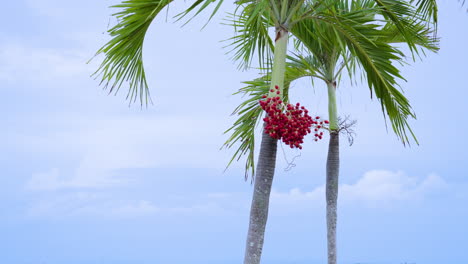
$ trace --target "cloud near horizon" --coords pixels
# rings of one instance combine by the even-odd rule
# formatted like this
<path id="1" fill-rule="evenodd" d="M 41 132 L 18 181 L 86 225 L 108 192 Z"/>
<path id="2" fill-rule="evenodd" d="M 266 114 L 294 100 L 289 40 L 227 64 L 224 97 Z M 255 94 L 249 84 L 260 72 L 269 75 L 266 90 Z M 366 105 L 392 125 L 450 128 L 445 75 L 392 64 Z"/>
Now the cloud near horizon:
<path id="1" fill-rule="evenodd" d="M 372 170 L 367 172 L 356 182 L 352 184 L 341 184 L 339 187 L 339 202 L 346 205 L 363 203 L 368 206 L 372 207 L 386 205 L 394 202 L 403 201 L 421 201 L 426 197 L 435 193 L 447 190 L 449 184 L 441 177 L 434 173 L 430 174 L 421 180 L 415 177 L 408 176 L 404 172 L 400 171 L 395 172 L 386 170 Z M 311 205 L 317 205 L 322 206 L 325 195 L 325 186 L 323 185 L 308 191 L 303 191 L 298 188 L 294 188 L 287 192 L 272 191 L 272 202 L 281 205 L 305 203 Z"/>
<path id="2" fill-rule="evenodd" d="M 198 194 L 193 197 L 189 195 L 183 199 L 169 205 L 165 202 L 152 201 L 146 198 L 142 199 L 135 196 L 124 198 L 115 198 L 112 194 L 112 187 L 105 190 L 72 190 L 68 192 L 58 191 L 71 186 L 79 189 L 80 185 L 71 181 L 65 182 L 60 180 L 56 168 L 47 173 L 34 175 L 26 185 L 27 190 L 36 190 L 36 195 L 42 193 L 48 194 L 47 197 L 36 202 L 28 209 L 28 215 L 36 217 L 72 216 L 89 215 L 100 217 L 114 217 L 118 218 L 137 217 L 145 217 L 155 215 L 186 214 L 201 213 L 239 213 L 239 210 L 248 210 L 250 195 L 243 193 L 218 193 Z M 422 179 L 411 177 L 400 171 L 395 172 L 386 170 L 373 170 L 367 172 L 353 184 L 341 184 L 339 197 L 341 206 L 363 205 L 373 207 L 379 207 L 392 204 L 396 205 L 410 201 L 415 202 L 422 201 L 433 194 L 446 193 L 450 186 L 444 179 L 435 174 L 430 174 Z M 287 208 L 286 211 L 302 211 L 306 208 L 315 207 L 323 207 L 325 191 L 325 186 L 319 186 L 308 192 L 302 191 L 298 188 L 294 188 L 287 192 L 272 191 L 271 200 L 271 206 L 280 210 Z"/>

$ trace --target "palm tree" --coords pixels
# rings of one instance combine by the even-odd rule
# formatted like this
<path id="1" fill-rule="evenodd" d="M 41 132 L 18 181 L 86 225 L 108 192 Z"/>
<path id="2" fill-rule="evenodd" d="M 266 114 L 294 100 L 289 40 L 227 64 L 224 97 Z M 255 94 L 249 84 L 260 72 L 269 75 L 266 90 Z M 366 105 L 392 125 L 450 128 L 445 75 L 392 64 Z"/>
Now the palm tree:
<path id="1" fill-rule="evenodd" d="M 359 13 L 351 13 L 341 16 L 330 7 L 336 1 L 328 0 L 239 0 L 235 2 L 236 8 L 233 25 L 238 29 L 238 34 L 232 39 L 236 58 L 244 68 L 248 68 L 254 55 L 258 54 L 260 67 L 272 59 L 271 73 L 269 83 L 270 87 L 278 86 L 284 97 L 286 93 L 284 80 L 288 40 L 290 33 L 307 47 L 307 43 L 323 38 L 311 31 L 316 23 L 325 23 L 336 34 L 342 37 L 340 48 L 347 47 L 363 63 L 365 72 L 370 72 L 368 80 L 373 86 L 384 88 L 387 82 L 376 77 L 393 75 L 386 69 L 377 67 L 381 59 L 390 60 L 394 57 L 393 50 L 385 46 L 379 46 L 368 38 L 379 34 L 379 30 L 373 26 L 362 24 L 363 20 Z M 142 105 L 149 102 L 149 91 L 143 64 L 142 52 L 145 35 L 153 20 L 173 0 L 126 0 L 114 7 L 120 10 L 113 15 L 120 21 L 108 31 L 112 39 L 96 52 L 105 56 L 104 61 L 95 73 L 96 78 L 100 78 L 104 88 L 108 88 L 110 93 L 118 91 L 124 83 L 130 83 L 127 97 L 132 103 L 138 99 Z M 269 198 L 275 167 L 277 141 L 263 133 L 259 160 L 255 180 L 248 237 L 246 249 L 245 263 L 260 263 L 264 234 L 268 213 Z M 406 30 L 404 18 L 414 14 L 405 1 L 399 0 L 367 0 L 376 2 L 376 11 L 387 20 L 392 22 L 411 47 L 410 32 Z M 179 20 L 191 13 L 198 14 L 217 0 L 197 0 L 179 15 Z M 419 0 L 418 4 L 427 16 L 435 0 Z M 237 156 L 254 149 L 252 144 L 243 142 Z M 249 155 L 247 170 L 254 171 L 253 155 Z M 268 27 L 275 27 L 274 45 L 268 34 Z M 219 9 L 224 0 L 218 0 L 210 19 Z M 398 131 L 406 123 L 392 123 Z M 389 96 L 388 92 L 384 91 L 376 97 Z M 396 106 L 386 106 L 388 111 L 395 110 Z M 237 135 L 230 142 L 243 138 L 243 136 Z M 269 54 L 274 49 L 273 59 Z M 353 1 L 356 2 L 368 2 L 365 0 Z M 274 96 L 270 91 L 269 96 Z M 374 88 L 377 92 L 380 88 Z"/>
<path id="2" fill-rule="evenodd" d="M 342 71 L 347 64 L 360 64 L 350 52 L 344 53 L 340 51 L 339 42 L 334 35 L 328 34 L 329 45 L 309 45 L 307 50 L 313 55 L 306 58 L 300 57 L 295 59 L 295 67 L 300 67 L 304 70 L 311 70 L 311 77 L 316 77 L 326 82 L 328 93 L 329 141 L 326 169 L 326 215 L 327 231 L 328 263 L 333 264 L 337 263 L 336 235 L 338 190 L 340 157 L 339 152 L 339 136 L 341 128 L 338 119 L 336 91 Z M 406 121 L 408 117 L 415 118 L 408 101 L 396 88 L 397 83 L 391 78 L 387 78 L 388 83 L 387 90 L 380 90 L 374 85 L 375 94 L 381 99 L 382 109 L 385 109 L 395 131 L 404 144 L 409 141 L 406 131 L 410 132 L 415 141 L 417 139 Z M 411 36 L 414 43 L 421 47 L 434 51 L 438 50 L 434 38 L 429 37 L 430 31 L 426 26 L 420 23 L 407 23 L 413 27 L 409 30 L 413 32 Z M 382 36 L 373 41 L 377 43 L 393 43 L 404 42 L 396 27 L 389 22 L 382 29 Z M 346 5 L 337 5 L 338 10 L 345 13 L 365 9 L 372 8 L 373 3 L 368 2 L 366 6 L 353 6 L 350 11 Z M 388 67 L 393 76 L 399 76 L 397 69 L 391 66 L 392 61 L 388 60 L 381 65 Z M 314 30 L 325 34 L 329 31 L 325 27 Z M 349 67 L 351 77 L 355 74 L 355 67 Z M 370 21 L 375 19 L 376 14 L 368 13 Z M 395 57 L 392 62 L 397 62 L 403 59 L 402 57 Z M 395 49 L 394 54 L 402 53 Z M 389 92 L 386 96 L 382 92 Z M 399 127 L 399 123 L 404 125 Z M 338 63 L 341 58 L 341 64 Z"/>
<path id="3" fill-rule="evenodd" d="M 330 264 L 336 263 L 336 230 L 339 158 L 339 129 L 336 102 L 336 93 L 337 79 L 343 68 L 354 69 L 352 63 L 360 65 L 366 75 L 371 91 L 374 91 L 381 103 L 382 109 L 389 117 L 394 130 L 404 143 L 408 141 L 407 130 L 414 136 L 407 122 L 407 117 L 415 117 L 407 100 L 398 89 L 396 79 L 401 78 L 398 69 L 391 64 L 401 60 L 402 53 L 397 49 L 389 45 L 389 42 L 407 42 L 414 53 L 417 45 L 429 44 L 426 27 L 417 20 L 411 18 L 416 12 L 408 5 L 404 3 L 391 7 L 401 13 L 389 13 L 390 8 L 385 9 L 374 1 L 356 1 L 351 7 L 347 1 L 327 1 L 328 7 L 320 11 L 316 9 L 312 15 L 321 19 L 300 19 L 289 28 L 302 49 L 314 55 L 308 59 L 296 59 L 291 61 L 298 66 L 308 61 L 307 67 L 287 67 L 285 88 L 289 87 L 290 82 L 296 78 L 310 76 L 322 79 L 327 83 L 329 99 L 330 136 L 326 183 L 328 260 Z M 276 141 L 263 132 L 258 166 L 256 173 L 245 259 L 245 263 L 259 263 L 262 249 L 264 232 L 267 218 L 269 194 L 273 178 L 276 149 Z M 231 161 L 238 159 L 244 154 L 248 154 L 246 165 L 246 173 L 253 172 L 254 128 L 262 113 L 257 104 L 261 95 L 276 85 L 274 81 L 275 71 L 252 82 L 246 82 L 247 86 L 239 92 L 251 94 L 249 98 L 233 112 L 241 116 L 227 132 L 233 132 L 225 145 L 230 148 L 235 142 L 241 142 Z M 386 27 L 380 28 L 376 22 L 376 14 L 383 14 L 388 17 Z M 340 18 L 330 23 L 330 17 Z M 283 92 L 287 98 L 288 91 Z M 338 66 L 339 59 L 343 62 Z M 359 38 L 364 35 L 365 39 Z"/>
<path id="4" fill-rule="evenodd" d="M 336 263 L 336 234 L 337 212 L 338 187 L 340 158 L 339 151 L 339 139 L 340 131 L 347 127 L 340 127 L 338 120 L 338 116 L 336 92 L 345 62 L 354 60 L 349 54 L 336 54 L 337 47 L 329 47 L 317 46 L 318 50 L 314 50 L 312 56 L 305 57 L 298 55 L 293 61 L 291 66 L 293 70 L 302 72 L 309 71 L 309 76 L 321 79 L 326 83 L 328 92 L 328 114 L 330 122 L 329 129 L 330 136 L 326 168 L 326 215 L 327 229 L 328 263 Z M 407 99 L 401 94 L 396 94 L 392 100 L 405 107 L 396 113 L 388 110 L 387 114 L 392 121 L 399 116 L 403 116 L 405 121 L 407 116 L 414 118 L 416 117 L 409 107 Z M 429 32 L 426 27 L 420 24 L 421 34 L 415 35 L 415 42 L 422 47 L 432 51 L 436 51 L 435 39 L 428 37 Z M 382 29 L 387 34 L 393 34 L 392 28 Z M 400 137 L 404 143 L 409 139 L 403 133 Z M 392 37 L 384 40 L 398 42 L 398 39 Z M 342 64 L 338 65 L 338 59 L 342 56 Z M 408 126 L 405 128 L 410 131 L 412 136 L 416 139 Z M 355 75 L 353 71 L 351 75 Z"/>

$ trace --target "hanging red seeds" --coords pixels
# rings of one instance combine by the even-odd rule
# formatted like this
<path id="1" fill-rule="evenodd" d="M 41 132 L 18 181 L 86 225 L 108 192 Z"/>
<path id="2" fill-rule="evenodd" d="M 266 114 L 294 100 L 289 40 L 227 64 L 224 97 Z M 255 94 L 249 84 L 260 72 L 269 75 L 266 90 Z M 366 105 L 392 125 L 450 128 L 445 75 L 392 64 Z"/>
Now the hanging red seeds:
<path id="1" fill-rule="evenodd" d="M 314 141 L 317 141 L 322 138 L 323 132 L 317 133 L 318 129 L 323 129 L 323 125 L 318 125 L 320 117 L 316 115 L 315 120 L 308 115 L 308 111 L 304 106 L 300 106 L 300 103 L 284 105 L 279 96 L 266 98 L 266 96 L 262 96 L 263 100 L 259 102 L 262 109 L 267 112 L 267 117 L 264 118 L 265 125 L 264 129 L 271 137 L 276 139 L 281 140 L 292 148 L 297 148 L 302 149 L 303 138 L 313 130 L 316 132 Z M 280 95 L 279 87 L 275 85 L 276 94 Z M 326 120 L 319 123 L 324 124 L 330 123 Z M 272 88 L 270 92 L 275 92 Z"/>

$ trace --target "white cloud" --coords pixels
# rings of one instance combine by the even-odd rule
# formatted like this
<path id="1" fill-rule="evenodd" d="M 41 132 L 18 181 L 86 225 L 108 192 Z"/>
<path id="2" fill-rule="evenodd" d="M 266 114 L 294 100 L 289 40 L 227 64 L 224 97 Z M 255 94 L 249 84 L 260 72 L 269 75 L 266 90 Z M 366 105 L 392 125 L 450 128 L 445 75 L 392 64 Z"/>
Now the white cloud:
<path id="1" fill-rule="evenodd" d="M 435 174 L 431 174 L 429 175 L 421 181 L 414 177 L 407 176 L 407 175 L 400 171 L 396 172 L 381 170 L 375 170 L 365 173 L 364 175 L 357 183 L 349 185 L 345 184 L 341 186 L 341 195 L 343 196 L 342 200 L 355 201 L 365 201 L 373 204 L 397 201 L 419 200 L 424 198 L 425 196 L 444 188 L 447 186 L 446 182 L 439 176 Z"/>
<path id="2" fill-rule="evenodd" d="M 100 192 L 73 192 L 65 194 L 58 194 L 34 202 L 27 211 L 27 215 L 32 217 L 62 218 L 80 216 L 90 216 L 127 218 L 153 215 L 162 211 L 162 210 L 149 201 L 145 200 L 123 201 L 115 198 L 108 194 Z"/>
<path id="3" fill-rule="evenodd" d="M 419 201 L 432 194 L 447 188 L 448 184 L 439 176 L 435 174 L 431 174 L 421 180 L 408 176 L 401 171 L 395 172 L 383 170 L 373 170 L 366 173 L 355 184 L 342 184 L 339 188 L 339 202 L 346 204 L 359 204 L 364 203 L 371 206 L 380 206 L 394 202 L 401 201 Z M 317 205 L 322 206 L 325 198 L 325 186 L 320 186 L 309 192 L 304 192 L 297 188 L 292 189 L 288 192 L 280 192 L 273 190 L 272 195 L 273 203 L 280 205 L 302 204 Z"/>
<path id="4" fill-rule="evenodd" d="M 100 190 L 56 192 L 45 193 L 35 199 L 28 211 L 28 216 L 41 218 L 76 217 L 87 216 L 103 218 L 132 218 L 156 216 L 213 214 L 217 215 L 236 214 L 248 212 L 250 204 L 250 196 L 245 193 L 224 193 L 190 194 L 180 197 L 166 197 L 162 200 L 156 201 L 141 197 L 117 197 L 112 190 Z M 374 170 L 366 173 L 357 181 L 353 184 L 344 184 L 340 186 L 339 202 L 341 206 L 359 206 L 380 207 L 420 202 L 432 195 L 446 192 L 453 189 L 439 176 L 431 174 L 424 178 L 420 179 L 408 176 L 401 172 L 396 172 L 381 170 Z M 287 192 L 272 191 L 271 200 L 272 214 L 288 214 L 292 211 L 303 210 L 307 208 L 320 208 L 324 206 L 325 186 L 319 186 L 308 192 L 302 191 L 298 188 L 294 188 Z M 36 188 L 48 189 L 66 186 L 70 186 L 73 182 L 60 180 L 57 169 L 53 169 L 49 173 L 39 174 L 31 180 L 30 185 L 36 184 Z"/>
<path id="5" fill-rule="evenodd" d="M 64 79 L 72 77 L 83 76 L 88 77 L 96 68 L 95 63 L 91 64 L 86 64 L 90 57 L 89 53 L 79 50 L 40 48 L 26 45 L 19 42 L 11 42 L 7 44 L 0 45 L 0 80 L 15 81 L 25 80 L 40 81 L 55 81 L 58 79 Z"/>
<path id="6" fill-rule="evenodd" d="M 62 187 L 63 183 L 63 182 L 60 181 L 59 176 L 59 170 L 56 168 L 54 168 L 47 172 L 33 174 L 31 179 L 26 183 L 26 189 L 35 190 L 52 190 L 57 189 Z"/>
<path id="7" fill-rule="evenodd" d="M 100 118 L 81 118 L 67 117 L 58 123 L 62 127 L 70 127 L 70 131 L 52 133 L 44 135 L 30 135 L 18 138 L 16 146 L 34 155 L 55 155 L 58 159 L 70 157 L 80 157 L 80 161 L 76 164 L 74 169 L 65 171 L 53 169 L 47 172 L 40 172 L 33 175 L 26 185 L 28 190 L 56 190 L 66 188 L 100 188 L 129 182 L 130 174 L 124 178 L 115 176 L 115 171 L 121 169 L 167 167 L 173 166 L 199 168 L 223 168 L 225 160 L 229 153 L 220 154 L 219 147 L 222 143 L 221 130 L 217 131 L 212 129 L 212 120 L 204 117 L 176 116 L 143 118 L 145 117 L 130 117 Z M 218 137 L 218 142 L 211 140 Z"/>
<path id="8" fill-rule="evenodd" d="M 34 218 L 56 218 L 79 217 L 118 218 L 136 218 L 156 216 L 185 215 L 204 214 L 202 215 L 212 214 L 216 215 L 229 212 L 219 204 L 212 202 L 194 201 L 193 197 L 185 197 L 184 201 L 180 201 L 177 205 L 168 206 L 167 204 L 156 205 L 153 201 L 142 199 L 116 199 L 115 196 L 108 193 L 98 192 L 74 192 L 65 194 L 58 194 L 35 201 L 27 210 L 27 216 Z"/>
<path id="9" fill-rule="evenodd" d="M 33 174 L 30 180 L 26 184 L 25 189 L 39 191 L 54 191 L 62 189 L 75 188 L 102 188 L 131 182 L 128 178 L 123 179 L 114 177 L 109 170 L 92 167 L 86 167 L 80 166 L 71 177 L 64 177 L 56 167 L 47 172 Z"/>
<path id="10" fill-rule="evenodd" d="M 107 198 L 102 193 L 90 192 L 75 192 L 61 195 L 57 195 L 41 199 L 35 199 L 32 205 L 27 209 L 27 215 L 31 217 L 61 217 L 65 216 L 70 215 L 76 212 L 84 209 L 86 211 L 91 204 L 95 204 L 99 201 L 101 202 Z"/>
<path id="11" fill-rule="evenodd" d="M 289 203 L 290 202 L 313 201 L 317 201 L 321 200 L 324 196 L 325 190 L 325 186 L 321 186 L 316 188 L 309 192 L 304 192 L 302 191 L 298 188 L 294 188 L 292 189 L 288 192 L 280 192 L 276 190 L 272 190 L 272 199 L 276 202 L 280 203 L 285 202 Z"/>

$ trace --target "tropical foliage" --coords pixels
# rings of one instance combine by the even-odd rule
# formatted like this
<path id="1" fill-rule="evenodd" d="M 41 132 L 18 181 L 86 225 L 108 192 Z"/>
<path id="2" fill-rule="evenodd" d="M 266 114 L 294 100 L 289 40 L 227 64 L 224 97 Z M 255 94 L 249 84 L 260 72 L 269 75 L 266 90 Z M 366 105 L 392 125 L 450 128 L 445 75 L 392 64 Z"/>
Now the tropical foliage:
<path id="1" fill-rule="evenodd" d="M 421 10 L 428 7 L 419 2 L 419 6 L 417 10 L 407 3 L 400 1 L 338 1 L 330 5 L 315 6 L 315 11 L 321 13 L 312 13 L 309 7 L 305 8 L 307 14 L 301 16 L 291 24 L 291 32 L 294 36 L 295 52 L 289 56 L 286 69 L 285 88 L 289 87 L 291 82 L 307 76 L 325 80 L 336 79 L 345 68 L 352 78 L 358 73 L 362 74 L 371 93 L 371 97 L 376 96 L 380 103 L 382 112 L 388 117 L 394 131 L 404 144 L 409 143 L 411 139 L 417 141 L 408 123 L 408 118 L 416 118 L 408 100 L 402 93 L 398 83 L 405 80 L 396 66 L 405 62 L 404 54 L 398 46 L 392 45 L 405 42 L 414 55 L 421 55 L 420 47 L 432 50 L 437 49 L 435 45 L 437 39 L 431 36 L 433 31 L 422 18 L 419 14 L 428 15 L 427 11 Z M 244 82 L 246 86 L 240 89 L 238 93 L 246 95 L 248 99 L 240 104 L 233 112 L 240 117 L 226 132 L 231 134 L 225 144 L 227 148 L 239 143 L 231 161 L 238 160 L 245 154 L 247 159 L 245 165 L 246 173 L 254 174 L 254 127 L 262 118 L 262 112 L 257 102 L 262 94 L 268 89 L 271 72 L 255 80 Z M 334 76 L 329 76 L 331 68 Z M 378 19 L 381 15 L 385 19 Z M 288 94 L 287 88 L 284 93 Z M 403 30 L 398 29 L 403 26 Z"/>
<path id="2" fill-rule="evenodd" d="M 408 118 L 415 117 L 408 101 L 398 87 L 398 81 L 404 80 L 395 64 L 403 61 L 403 52 L 390 43 L 395 42 L 406 43 L 413 54 L 418 54 L 418 45 L 425 45 L 430 24 L 437 22 L 437 8 L 435 0 L 354 0 L 239 0 L 234 2 L 235 9 L 228 18 L 236 33 L 230 40 L 233 57 L 242 69 L 250 68 L 253 58 L 258 57 L 258 65 L 266 75 L 251 82 L 246 82 L 240 93 L 247 93 L 250 97 L 234 111 L 241 116 L 227 132 L 232 134 L 224 146 L 231 147 L 240 143 L 231 162 L 247 154 L 246 173 L 254 173 L 254 129 L 262 116 L 258 103 L 259 96 L 266 93 L 272 98 L 275 87 L 287 103 L 288 89 L 292 81 L 305 76 L 317 77 L 336 87 L 334 81 L 345 67 L 352 77 L 358 69 L 362 73 L 371 92 L 380 102 L 382 112 L 389 118 L 393 130 L 403 143 L 408 143 L 411 138 L 416 139 L 408 124 Z M 128 97 L 132 103 L 139 98 L 142 105 L 148 103 L 149 93 L 143 65 L 142 50 L 146 32 L 155 17 L 170 4 L 171 0 L 127 0 L 113 7 L 120 9 L 114 15 L 120 21 L 108 31 L 113 38 L 96 53 L 105 55 L 104 61 L 95 74 L 110 92 L 117 92 L 124 83 L 129 82 Z M 245 259 L 246 264 L 259 264 L 260 260 L 268 211 L 269 197 L 275 169 L 277 142 L 263 132 L 258 168 L 255 181 Z M 176 18 L 183 19 L 191 14 L 195 16 L 216 2 L 210 20 L 219 9 L 223 0 L 197 0 Z M 287 62 L 289 35 L 294 40 L 294 53 Z M 330 128 L 337 129 L 335 120 L 331 120 Z M 274 37 L 270 38 L 269 29 L 274 29 Z"/>

